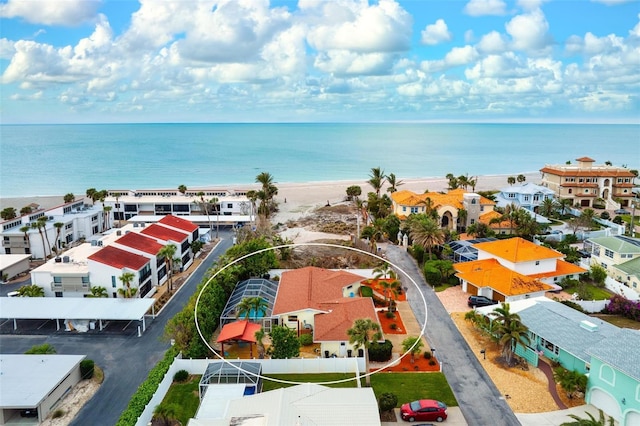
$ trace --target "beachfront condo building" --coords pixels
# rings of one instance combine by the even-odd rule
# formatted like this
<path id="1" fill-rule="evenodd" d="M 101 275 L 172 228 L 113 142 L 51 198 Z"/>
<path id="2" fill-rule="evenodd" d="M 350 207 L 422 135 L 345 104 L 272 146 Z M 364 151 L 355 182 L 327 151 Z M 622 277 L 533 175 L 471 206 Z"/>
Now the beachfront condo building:
<path id="1" fill-rule="evenodd" d="M 574 206 L 594 208 L 594 204 L 599 204 L 596 200 L 603 200 L 607 208 L 612 209 L 630 207 L 634 197 L 635 180 L 636 176 L 632 171 L 624 167 L 618 167 L 608 164 L 596 165 L 594 160 L 588 157 L 576 158 L 576 164 L 552 165 L 546 165 L 540 170 L 542 174 L 542 185 L 554 191 L 558 199 L 569 199 Z"/>
<path id="2" fill-rule="evenodd" d="M 0 223 L 0 233 L 2 237 L 3 254 L 30 254 L 33 259 L 41 259 L 52 256 L 68 247 L 103 231 L 108 227 L 106 218 L 100 205 L 86 205 L 84 199 L 67 203 L 48 209 L 43 209 L 36 205 L 30 206 L 31 212 Z"/>

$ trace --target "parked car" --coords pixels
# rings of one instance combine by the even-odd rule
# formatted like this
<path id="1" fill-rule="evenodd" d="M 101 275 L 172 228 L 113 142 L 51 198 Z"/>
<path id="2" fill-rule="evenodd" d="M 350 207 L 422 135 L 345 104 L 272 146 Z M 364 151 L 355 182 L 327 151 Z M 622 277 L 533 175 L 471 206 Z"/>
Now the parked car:
<path id="1" fill-rule="evenodd" d="M 401 418 L 406 421 L 412 422 L 418 420 L 434 421 L 441 422 L 447 418 L 447 406 L 440 401 L 428 399 L 423 399 L 403 404 L 401 407 Z"/>
<path id="2" fill-rule="evenodd" d="M 614 210 L 614 213 L 618 215 L 628 215 L 631 213 L 625 209 L 621 208 L 622 209 L 618 209 Z"/>
<path id="3" fill-rule="evenodd" d="M 468 306 L 473 308 L 492 305 L 499 303 L 484 296 L 470 296 L 468 299 Z"/>

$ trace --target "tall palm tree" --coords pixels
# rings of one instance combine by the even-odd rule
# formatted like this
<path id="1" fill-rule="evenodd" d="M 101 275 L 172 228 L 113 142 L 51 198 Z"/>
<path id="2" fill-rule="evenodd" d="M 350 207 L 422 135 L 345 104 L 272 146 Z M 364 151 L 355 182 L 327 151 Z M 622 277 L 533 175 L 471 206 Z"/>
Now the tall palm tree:
<path id="1" fill-rule="evenodd" d="M 446 189 L 450 190 L 457 189 L 459 186 L 458 179 L 451 173 L 449 173 L 445 176 L 448 181 L 448 188 Z"/>
<path id="2" fill-rule="evenodd" d="M 387 192 L 393 193 L 397 191 L 397 188 L 405 183 L 401 180 L 398 180 L 394 173 L 390 173 L 386 178 L 390 186 L 387 188 Z"/>
<path id="3" fill-rule="evenodd" d="M 90 292 L 86 297 L 93 298 L 108 298 L 108 293 L 106 288 L 101 286 L 95 286 L 91 287 Z"/>
<path id="4" fill-rule="evenodd" d="M 486 223 L 482 222 L 476 222 L 468 226 L 466 230 L 467 235 L 472 236 L 478 238 L 482 238 L 491 237 L 495 235 L 495 233 Z"/>
<path id="5" fill-rule="evenodd" d="M 42 226 L 41 222 L 37 221 L 31 223 L 31 228 L 38 231 L 40 235 L 42 241 L 43 249 L 43 257 L 45 260 L 48 256 L 47 253 L 45 240 L 44 237 L 42 230 Z"/>
<path id="6" fill-rule="evenodd" d="M 121 206 L 119 202 L 119 198 L 123 195 L 119 192 L 117 192 L 112 195 L 116 198 L 115 199 L 117 208 L 118 216 L 118 228 L 121 228 L 122 226 L 121 221 L 122 219 Z"/>
<path id="7" fill-rule="evenodd" d="M 33 284 L 31 285 L 23 286 L 18 289 L 18 294 L 22 297 L 45 297 L 44 289 L 37 285 Z"/>
<path id="8" fill-rule="evenodd" d="M 219 225 L 220 217 L 219 219 L 220 213 L 220 207 L 219 200 L 216 196 L 209 201 L 214 205 L 214 209 L 216 216 L 216 239 L 220 238 L 219 237 Z"/>
<path id="9" fill-rule="evenodd" d="M 48 250 L 50 255 L 52 253 L 51 248 L 52 247 L 48 238 L 48 233 L 46 225 L 47 223 L 47 216 L 42 216 L 37 219 L 37 222 L 42 225 L 41 226 L 43 230 L 44 235 L 46 239 Z"/>
<path id="10" fill-rule="evenodd" d="M 367 374 L 370 372 L 368 351 L 372 341 L 377 341 L 382 339 L 382 335 L 379 324 L 373 321 L 369 318 L 365 319 L 356 319 L 352 327 L 346 331 L 349 337 L 349 341 L 355 349 L 359 349 L 360 347 L 364 347 L 365 366 L 365 370 Z M 366 384 L 369 388 L 371 386 L 369 374 L 366 377 Z"/>
<path id="11" fill-rule="evenodd" d="M 512 176 L 511 176 L 507 178 L 507 181 L 509 185 L 512 185 L 516 183 L 516 178 Z"/>
<path id="12" fill-rule="evenodd" d="M 30 239 L 28 233 L 28 232 L 31 228 L 30 226 L 24 225 L 26 226 L 22 226 L 19 230 L 24 233 L 24 241 L 26 242 L 28 251 L 25 252 L 27 253 L 31 253 L 30 244 Z"/>
<path id="13" fill-rule="evenodd" d="M 463 208 L 459 208 L 457 214 L 457 224 L 458 230 L 462 229 L 466 229 L 466 225 L 468 216 L 468 211 Z"/>
<path id="14" fill-rule="evenodd" d="M 75 195 L 72 193 L 68 193 L 64 195 L 63 200 L 65 203 L 69 203 L 75 201 Z"/>
<path id="15" fill-rule="evenodd" d="M 257 212 L 256 204 L 258 199 L 258 192 L 254 190 L 249 190 L 246 195 L 250 202 L 252 207 L 250 216 L 254 219 Z"/>
<path id="16" fill-rule="evenodd" d="M 92 200 L 92 204 L 95 204 L 96 199 L 98 191 L 94 188 L 88 188 L 85 193 L 86 197 Z"/>
<path id="17" fill-rule="evenodd" d="M 522 174 L 519 174 L 516 179 L 518 183 L 524 183 L 526 180 L 526 176 Z"/>
<path id="18" fill-rule="evenodd" d="M 168 291 L 171 295 L 173 288 L 173 260 L 175 255 L 177 251 L 177 247 L 173 244 L 167 244 L 162 247 L 157 254 L 164 258 L 168 276 Z"/>
<path id="19" fill-rule="evenodd" d="M 179 185 L 178 187 L 178 191 L 183 195 L 185 195 L 186 191 L 187 191 L 187 187 L 184 185 Z"/>
<path id="20" fill-rule="evenodd" d="M 381 189 L 384 185 L 386 179 L 384 171 L 380 167 L 376 167 L 371 169 L 370 178 L 367 182 L 374 188 L 377 197 L 379 198 Z"/>
<path id="21" fill-rule="evenodd" d="M 463 188 L 466 192 L 466 190 L 470 184 L 470 180 L 469 179 L 468 174 L 466 175 L 462 175 L 457 178 L 458 183 L 459 187 Z"/>
<path id="22" fill-rule="evenodd" d="M 519 315 L 510 311 L 510 305 L 503 302 L 500 306 L 494 309 L 489 315 L 493 317 L 495 322 L 498 324 L 496 330 L 496 337 L 502 349 L 502 353 L 508 365 L 510 365 L 515 347 L 519 344 L 525 346 L 531 342 L 528 333 L 528 328 L 522 323 Z"/>
<path id="23" fill-rule="evenodd" d="M 551 217 L 555 212 L 557 208 L 557 204 L 553 198 L 545 198 L 540 205 L 540 214 L 546 217 Z"/>
<path id="24" fill-rule="evenodd" d="M 374 278 L 378 279 L 383 278 L 397 278 L 397 275 L 389 263 L 386 262 L 381 265 L 373 269 L 374 277 Z"/>
<path id="25" fill-rule="evenodd" d="M 248 319 L 250 316 L 252 308 L 252 305 L 251 298 L 243 298 L 236 306 L 235 311 L 236 309 L 236 318 L 243 318 Z"/>
<path id="26" fill-rule="evenodd" d="M 256 176 L 255 181 L 261 184 L 261 189 L 257 193 L 258 197 L 261 201 L 259 208 L 259 212 L 266 218 L 268 218 L 272 210 L 273 206 L 273 200 L 274 196 L 278 194 L 278 188 L 274 184 L 273 177 L 270 173 L 266 172 L 262 172 Z"/>
<path id="27" fill-rule="evenodd" d="M 403 350 L 405 353 L 409 352 L 411 356 L 411 363 L 415 363 L 415 355 L 420 353 L 424 345 L 424 343 L 420 337 L 410 336 L 412 337 L 408 337 L 402 341 Z"/>
<path id="28" fill-rule="evenodd" d="M 599 409 L 599 419 L 597 420 L 591 413 L 585 412 L 589 419 L 582 418 L 575 414 L 567 414 L 567 416 L 576 421 L 563 422 L 560 426 L 614 426 L 616 423 L 613 417 L 608 417 L 609 420 L 605 419 L 605 415 L 603 411 Z"/>
<path id="29" fill-rule="evenodd" d="M 104 223 L 103 221 L 103 226 L 106 230 L 111 228 L 110 223 L 110 213 L 112 210 L 112 206 L 104 206 L 103 209 L 103 216 Z"/>
<path id="30" fill-rule="evenodd" d="M 136 277 L 134 273 L 130 272 L 123 272 L 123 274 L 117 278 L 124 284 L 124 288 L 119 288 L 118 291 L 124 298 L 131 298 L 137 293 L 137 288 L 131 288 L 131 284 Z"/>
<path id="31" fill-rule="evenodd" d="M 443 231 L 433 219 L 425 216 L 417 218 L 410 223 L 410 234 L 414 243 L 422 246 L 427 249 L 429 255 L 429 259 L 431 259 L 432 251 L 433 247 L 443 244 L 445 240 L 445 236 Z"/>
<path id="32" fill-rule="evenodd" d="M 254 314 L 254 319 L 256 322 L 260 314 L 263 316 L 266 315 L 267 310 L 269 305 L 267 301 L 261 297 L 258 296 L 250 298 L 250 303 L 252 311 Z"/>
<path id="33" fill-rule="evenodd" d="M 263 359 L 265 354 L 265 348 L 263 340 L 266 335 L 264 328 L 261 328 L 255 332 L 254 336 L 256 339 L 256 344 L 258 352 L 258 357 L 259 359 Z"/>
<path id="34" fill-rule="evenodd" d="M 61 230 L 64 225 L 64 223 L 60 222 L 56 222 L 54 223 L 54 227 L 56 230 L 56 236 L 54 244 L 56 252 L 56 254 L 57 254 L 59 246 L 59 240 L 61 232 Z"/>
<path id="35" fill-rule="evenodd" d="M 207 221 L 209 226 L 209 233 L 211 232 L 212 228 L 212 226 L 209 214 L 209 208 L 208 203 L 204 198 L 205 193 L 202 191 L 200 191 L 195 195 L 200 198 L 201 206 L 201 210 L 205 210 L 204 211 L 207 217 Z"/>
<path id="36" fill-rule="evenodd" d="M 559 199 L 558 202 L 558 206 L 561 215 L 565 215 L 566 211 L 570 208 L 572 204 L 572 200 L 564 198 L 565 199 Z"/>

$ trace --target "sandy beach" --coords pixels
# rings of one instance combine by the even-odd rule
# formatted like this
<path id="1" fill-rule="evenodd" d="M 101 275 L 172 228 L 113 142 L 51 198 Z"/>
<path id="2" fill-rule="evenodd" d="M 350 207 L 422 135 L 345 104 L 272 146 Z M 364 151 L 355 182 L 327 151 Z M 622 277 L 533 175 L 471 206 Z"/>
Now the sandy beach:
<path id="1" fill-rule="evenodd" d="M 363 189 L 361 197 L 366 198 L 366 194 L 374 189 L 364 180 L 355 180 L 353 181 L 333 181 L 298 183 L 276 183 L 278 194 L 275 199 L 279 206 L 279 212 L 271 218 L 273 223 L 285 223 L 290 220 L 295 220 L 310 214 L 317 208 L 329 204 L 333 205 L 343 203 L 346 196 L 346 190 L 349 186 L 358 185 Z M 35 203 L 46 209 L 63 204 L 63 195 L 59 196 L 30 196 L 11 198 L 0 198 L 0 210 L 10 206 L 18 210 L 31 203 Z M 398 190 L 410 190 L 418 193 L 446 191 L 448 182 L 446 178 L 434 178 L 400 179 L 402 183 Z M 507 180 L 510 175 L 489 175 L 477 177 L 476 191 L 498 190 L 509 186 Z M 539 183 L 540 179 L 539 173 L 522 173 L 526 178 L 526 182 Z M 257 189 L 257 184 L 243 185 L 244 188 Z M 77 194 L 78 198 L 84 194 Z M 387 186 L 382 190 L 386 191 Z"/>

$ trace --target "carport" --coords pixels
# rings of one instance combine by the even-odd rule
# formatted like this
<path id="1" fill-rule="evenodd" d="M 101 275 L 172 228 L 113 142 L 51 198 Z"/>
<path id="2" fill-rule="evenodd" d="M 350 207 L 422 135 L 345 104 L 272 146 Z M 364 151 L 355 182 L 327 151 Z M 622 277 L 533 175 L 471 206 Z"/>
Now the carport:
<path id="1" fill-rule="evenodd" d="M 0 319 L 13 320 L 14 330 L 17 330 L 17 320 L 21 319 L 38 320 L 56 320 L 56 329 L 60 331 L 60 320 L 66 321 L 77 320 L 94 320 L 98 322 L 100 331 L 103 331 L 103 321 L 110 320 L 141 321 L 138 331 L 139 335 L 146 330 L 145 316 L 148 311 L 154 307 L 155 298 L 134 299 L 82 298 L 21 297 L 1 297 L 0 302 Z M 152 317 L 156 314 L 152 311 Z"/>

